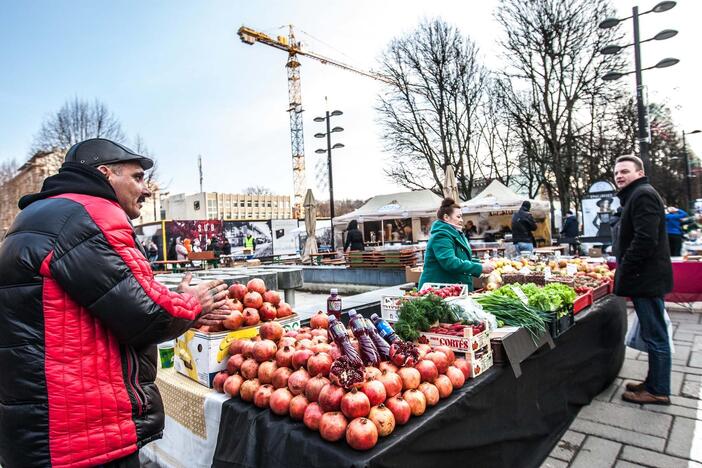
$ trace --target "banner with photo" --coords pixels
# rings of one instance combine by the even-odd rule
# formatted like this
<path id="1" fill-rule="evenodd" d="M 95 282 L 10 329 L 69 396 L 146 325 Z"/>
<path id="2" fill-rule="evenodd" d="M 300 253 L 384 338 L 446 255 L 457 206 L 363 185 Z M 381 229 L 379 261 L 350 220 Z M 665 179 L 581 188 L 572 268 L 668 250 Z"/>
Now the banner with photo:
<path id="1" fill-rule="evenodd" d="M 584 237 L 600 237 L 602 242 L 611 242 L 612 233 L 611 230 L 611 224 L 617 209 L 620 205 L 617 197 L 615 188 L 610 182 L 604 181 L 596 181 L 584 196 L 582 200 L 583 226 Z"/>
<path id="2" fill-rule="evenodd" d="M 230 242 L 232 249 L 232 255 L 244 255 L 245 238 L 250 234 L 254 240 L 254 250 L 253 254 L 254 258 L 269 257 L 274 255 L 272 234 L 270 221 L 223 221 L 222 233 Z"/>
<path id="3" fill-rule="evenodd" d="M 163 244 L 163 221 L 158 221 L 158 222 L 141 225 L 135 227 L 135 232 L 137 239 L 142 245 L 150 261 L 163 260 L 166 254 Z"/>
<path id="4" fill-rule="evenodd" d="M 271 221 L 271 226 L 273 246 L 273 255 L 294 255 L 299 253 L 299 237 L 300 233 L 298 221 L 294 219 L 275 219 Z M 302 227 L 304 231 L 304 223 Z"/>
<path id="5" fill-rule="evenodd" d="M 221 239 L 222 231 L 222 221 L 218 220 L 174 220 L 165 222 L 167 246 L 167 251 L 172 251 L 168 255 L 170 260 L 176 259 L 173 253 L 173 249 L 178 238 L 184 241 L 189 238 L 192 247 L 198 246 L 203 251 L 207 250 L 207 245 L 216 237 Z"/>

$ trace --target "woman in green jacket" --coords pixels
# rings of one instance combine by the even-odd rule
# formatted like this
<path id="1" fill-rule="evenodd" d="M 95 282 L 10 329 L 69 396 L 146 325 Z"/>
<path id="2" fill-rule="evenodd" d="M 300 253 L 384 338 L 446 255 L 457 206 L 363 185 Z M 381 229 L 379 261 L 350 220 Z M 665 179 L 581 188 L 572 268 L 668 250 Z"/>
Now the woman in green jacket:
<path id="1" fill-rule="evenodd" d="M 463 220 L 460 206 L 452 199 L 446 197 L 437 212 L 437 219 L 432 226 L 426 250 L 423 270 L 419 283 L 420 289 L 424 283 L 448 283 L 453 284 L 462 283 L 467 285 L 469 290 L 472 290 L 472 276 L 478 277 L 483 273 L 490 273 L 494 268 L 491 262 L 481 263 L 472 259 L 472 252 L 467 240 L 462 232 L 463 226 Z"/>

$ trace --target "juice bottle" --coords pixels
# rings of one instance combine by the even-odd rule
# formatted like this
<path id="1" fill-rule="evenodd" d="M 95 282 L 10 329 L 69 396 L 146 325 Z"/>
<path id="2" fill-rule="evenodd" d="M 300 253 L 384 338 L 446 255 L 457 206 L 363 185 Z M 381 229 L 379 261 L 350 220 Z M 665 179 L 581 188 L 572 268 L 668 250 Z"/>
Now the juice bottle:
<path id="1" fill-rule="evenodd" d="M 380 362 L 380 355 L 367 331 L 363 317 L 354 310 L 353 309 L 349 311 L 349 323 L 352 331 L 359 343 L 360 347 L 360 354 L 364 364 L 365 365 L 377 366 Z"/>
<path id="2" fill-rule="evenodd" d="M 342 322 L 337 319 L 335 315 L 329 315 L 328 333 L 337 345 L 341 353 L 357 364 L 362 366 L 362 361 L 360 355 L 353 346 L 347 334 L 346 328 Z"/>
<path id="3" fill-rule="evenodd" d="M 333 315 L 337 320 L 341 320 L 342 303 L 341 299 L 338 295 L 338 290 L 335 288 L 331 288 L 330 295 L 327 300 L 327 314 L 331 316 Z"/>
<path id="4" fill-rule="evenodd" d="M 364 319 L 364 324 L 366 328 L 368 334 L 372 340 L 377 350 L 381 360 L 389 360 L 390 345 L 381 337 L 373 323 L 370 319 Z"/>
<path id="5" fill-rule="evenodd" d="M 383 319 L 376 314 L 372 314 L 371 319 L 375 326 L 378 331 L 379 335 L 386 341 L 390 344 L 400 339 L 396 334 L 393 329 L 388 322 Z"/>

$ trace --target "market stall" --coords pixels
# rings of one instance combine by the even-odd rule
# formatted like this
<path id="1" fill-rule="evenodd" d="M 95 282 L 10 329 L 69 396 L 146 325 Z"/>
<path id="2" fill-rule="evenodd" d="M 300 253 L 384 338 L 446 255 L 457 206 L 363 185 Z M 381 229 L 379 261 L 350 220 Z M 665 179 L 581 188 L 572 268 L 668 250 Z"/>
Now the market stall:
<path id="1" fill-rule="evenodd" d="M 666 296 L 665 301 L 681 303 L 689 303 L 702 301 L 702 261 L 672 261 L 673 273 L 673 291 Z"/>
<path id="2" fill-rule="evenodd" d="M 500 238 L 511 231 L 511 218 L 515 211 L 519 210 L 522 204 L 527 198 L 514 192 L 495 179 L 484 190 L 470 200 L 461 203 L 462 211 L 464 215 L 464 223 L 471 221 L 477 228 L 477 234 L 470 237 L 474 239 L 485 238 L 487 235 Z M 550 206 L 547 201 L 531 199 L 531 212 L 537 224 L 537 229 L 534 233 L 535 238 L 540 244 L 550 245 L 551 238 L 550 227 Z"/>

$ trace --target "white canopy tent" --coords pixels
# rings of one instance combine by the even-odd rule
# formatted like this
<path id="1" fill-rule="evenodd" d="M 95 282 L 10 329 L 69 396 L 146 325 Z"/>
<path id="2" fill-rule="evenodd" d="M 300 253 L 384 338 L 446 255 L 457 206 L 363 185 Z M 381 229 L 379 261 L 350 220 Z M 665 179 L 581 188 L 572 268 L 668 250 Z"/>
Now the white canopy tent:
<path id="1" fill-rule="evenodd" d="M 334 226 L 347 225 L 352 219 L 361 223 L 365 221 L 376 221 L 389 219 L 423 217 L 434 216 L 441 204 L 442 198 L 429 190 L 396 193 L 376 196 L 370 199 L 361 207 L 354 211 L 333 219 Z"/>
<path id="2" fill-rule="evenodd" d="M 462 213 L 478 213 L 503 212 L 517 211 L 520 207 L 523 201 L 527 200 L 527 197 L 516 193 L 497 180 L 495 180 L 488 185 L 483 191 L 468 201 L 461 203 Z M 535 217 L 545 218 L 549 213 L 550 206 L 548 201 L 531 199 L 531 211 Z"/>

